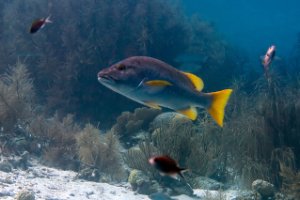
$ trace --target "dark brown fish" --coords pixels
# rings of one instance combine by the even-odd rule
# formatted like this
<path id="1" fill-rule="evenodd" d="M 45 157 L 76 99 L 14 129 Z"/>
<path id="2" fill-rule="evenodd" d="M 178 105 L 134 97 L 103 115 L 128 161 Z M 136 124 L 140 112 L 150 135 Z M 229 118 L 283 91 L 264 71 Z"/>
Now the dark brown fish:
<path id="1" fill-rule="evenodd" d="M 188 170 L 185 168 L 180 168 L 175 160 L 166 155 L 163 156 L 158 156 L 152 157 L 148 160 L 150 164 L 154 166 L 157 170 L 159 170 L 162 175 L 166 175 L 170 176 L 174 178 L 177 178 L 177 175 L 181 176 L 183 179 L 182 171 Z"/>
<path id="2" fill-rule="evenodd" d="M 35 33 L 41 29 L 47 24 L 45 23 L 52 23 L 51 19 L 50 21 L 50 15 L 49 17 L 40 19 L 34 21 L 31 26 L 30 31 L 31 34 Z"/>

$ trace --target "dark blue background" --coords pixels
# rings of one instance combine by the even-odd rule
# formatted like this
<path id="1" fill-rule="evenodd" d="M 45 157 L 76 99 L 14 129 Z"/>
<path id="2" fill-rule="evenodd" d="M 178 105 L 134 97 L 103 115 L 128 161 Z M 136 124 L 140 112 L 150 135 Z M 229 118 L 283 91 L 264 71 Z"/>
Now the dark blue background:
<path id="1" fill-rule="evenodd" d="M 284 58 L 290 54 L 297 39 L 297 35 L 300 31 L 300 0 L 182 0 L 183 5 L 187 13 L 190 15 L 197 13 L 202 18 L 208 21 L 213 22 L 218 32 L 229 42 L 244 49 L 253 60 L 257 60 L 260 55 L 262 55 L 271 44 L 275 44 L 277 47 L 277 55 Z"/>

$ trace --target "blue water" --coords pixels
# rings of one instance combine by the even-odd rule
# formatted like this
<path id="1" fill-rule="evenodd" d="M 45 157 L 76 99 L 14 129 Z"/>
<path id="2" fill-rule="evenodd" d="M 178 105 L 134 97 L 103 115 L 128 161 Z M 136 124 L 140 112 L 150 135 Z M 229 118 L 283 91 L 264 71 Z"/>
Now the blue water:
<path id="1" fill-rule="evenodd" d="M 278 48 L 278 55 L 287 56 L 290 54 L 297 39 L 297 35 L 300 31 L 300 1 L 296 0 L 290 0 L 286 1 L 278 0 L 210 0 L 184 0 L 183 2 L 186 12 L 190 15 L 197 14 L 202 18 L 213 23 L 222 36 L 223 36 L 232 44 L 243 48 L 253 60 L 257 59 L 261 55 L 262 55 L 271 44 L 275 44 Z"/>

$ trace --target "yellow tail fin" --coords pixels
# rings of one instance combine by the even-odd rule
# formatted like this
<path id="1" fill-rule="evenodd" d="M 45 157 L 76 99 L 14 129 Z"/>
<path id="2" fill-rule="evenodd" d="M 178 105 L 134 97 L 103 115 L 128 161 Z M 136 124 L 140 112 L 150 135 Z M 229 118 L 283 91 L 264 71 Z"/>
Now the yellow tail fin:
<path id="1" fill-rule="evenodd" d="M 212 97 L 212 102 L 209 108 L 208 107 L 208 111 L 212 117 L 217 123 L 219 126 L 223 127 L 224 111 L 230 96 L 232 92 L 232 89 L 226 89 L 220 91 L 209 93 Z"/>

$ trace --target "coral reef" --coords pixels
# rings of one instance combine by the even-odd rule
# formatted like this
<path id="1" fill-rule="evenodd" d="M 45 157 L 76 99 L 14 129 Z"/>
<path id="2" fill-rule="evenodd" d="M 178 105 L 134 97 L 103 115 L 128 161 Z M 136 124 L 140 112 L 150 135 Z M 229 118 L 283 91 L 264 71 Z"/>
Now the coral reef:
<path id="1" fill-rule="evenodd" d="M 196 16 L 186 18 L 175 2 L 157 0 L 67 1 L 54 0 L 50 1 L 30 0 L 11 0 L 0 3 L 0 43 L 0 153 L 7 155 L 14 153 L 24 159 L 15 166 L 23 165 L 23 170 L 27 168 L 27 151 L 31 154 L 42 158 L 48 165 L 79 171 L 82 176 L 94 181 L 116 181 L 128 179 L 119 149 L 125 147 L 124 162 L 132 169 L 129 181 L 137 185 L 135 170 L 140 170 L 147 181 L 146 186 L 150 185 L 170 187 L 167 183 L 174 183 L 162 177 L 148 163 L 149 157 L 159 154 L 168 154 L 178 161 L 179 165 L 191 169 L 185 175 L 186 181 L 194 187 L 201 187 L 198 177 L 205 176 L 217 181 L 216 185 L 229 185 L 235 183 L 249 188 L 255 179 L 261 179 L 268 182 L 299 199 L 300 139 L 300 78 L 296 75 L 300 68 L 299 37 L 291 58 L 272 65 L 269 78 L 263 77 L 250 67 L 246 55 L 220 38 L 213 25 Z M 132 110 L 136 104 L 100 86 L 95 76 L 99 70 L 123 58 L 134 55 L 146 55 L 161 59 L 177 67 L 176 57 L 182 53 L 193 54 L 203 58 L 195 70 L 204 80 L 207 91 L 218 90 L 231 83 L 234 91 L 226 112 L 224 129 L 217 127 L 205 113 L 200 113 L 198 122 L 192 122 L 179 115 L 146 108 L 139 108 L 131 112 L 122 112 L 126 110 Z M 46 16 L 52 14 L 53 23 L 33 36 L 28 33 L 28 29 L 33 19 Z M 12 162 L 6 161 L 0 165 L 1 170 L 9 172 L 16 168 Z M 103 133 L 93 125 L 99 123 L 102 128 L 110 131 Z M 175 190 L 180 191 L 184 186 L 178 186 Z"/>
<path id="2" fill-rule="evenodd" d="M 32 118 L 34 109 L 35 92 L 33 86 L 33 81 L 27 68 L 24 64 L 19 62 L 14 66 L 9 68 L 9 70 L 1 76 L 0 81 L 0 125 L 4 132 L 8 132 L 12 130 L 17 123 L 27 123 Z"/>
<path id="3" fill-rule="evenodd" d="M 57 113 L 51 118 L 47 118 L 44 116 L 39 116 L 32 120 L 28 128 L 34 139 L 34 142 L 32 143 L 31 152 L 36 153 L 41 149 L 43 158 L 49 165 L 63 168 L 64 169 L 76 169 L 78 168 L 76 148 L 76 136 L 80 129 L 78 125 L 74 121 L 72 115 L 68 115 L 60 119 Z"/>
<path id="4" fill-rule="evenodd" d="M 144 108 L 139 108 L 135 109 L 133 113 L 129 112 L 124 112 L 117 118 L 117 122 L 116 123 L 111 129 L 111 130 L 114 134 L 118 135 L 123 144 L 127 146 L 134 146 L 135 144 L 134 137 L 140 132 L 147 131 L 149 128 L 150 124 L 153 120 L 161 111 L 159 110 L 143 107 Z"/>
<path id="5" fill-rule="evenodd" d="M 83 167 L 90 167 L 98 169 L 100 172 L 105 173 L 111 176 L 111 179 L 116 180 L 122 180 L 126 176 L 121 161 L 120 163 L 121 158 L 119 152 L 119 144 L 118 139 L 112 132 L 106 133 L 105 137 L 101 137 L 99 130 L 92 125 L 88 123 L 83 130 L 79 134 L 77 138 L 77 143 L 79 158 Z"/>
<path id="6" fill-rule="evenodd" d="M 156 154 L 158 154 L 158 150 L 151 144 L 150 139 L 148 139 L 144 142 L 140 142 L 138 146 L 139 147 L 134 147 L 130 148 L 124 156 L 125 163 L 131 168 L 143 171 L 144 173 L 153 178 L 158 178 L 158 173 L 153 167 L 149 165 L 148 160 L 151 157 Z"/>
<path id="7" fill-rule="evenodd" d="M 35 198 L 34 193 L 26 190 L 22 191 L 21 191 L 17 194 L 16 199 L 17 200 L 35 200 Z"/>
<path id="8" fill-rule="evenodd" d="M 266 199 L 274 197 L 275 193 L 275 189 L 274 185 L 266 181 L 265 181 L 258 179 L 259 180 L 255 180 L 252 184 L 252 189 L 260 194 L 263 199 Z"/>
<path id="9" fill-rule="evenodd" d="M 152 180 L 141 171 L 135 169 L 131 171 L 129 177 L 128 176 L 128 181 L 132 187 L 134 191 L 136 191 L 141 194 L 152 194 L 157 192 L 161 192 L 161 190 L 162 190 L 160 186 L 156 181 Z"/>
<path id="10" fill-rule="evenodd" d="M 295 199 L 299 199 L 300 197 L 300 172 L 296 172 L 295 170 L 290 167 L 287 166 L 283 163 L 281 163 L 280 166 L 281 171 L 280 174 L 282 176 L 283 180 L 283 190 L 293 198 Z"/>

